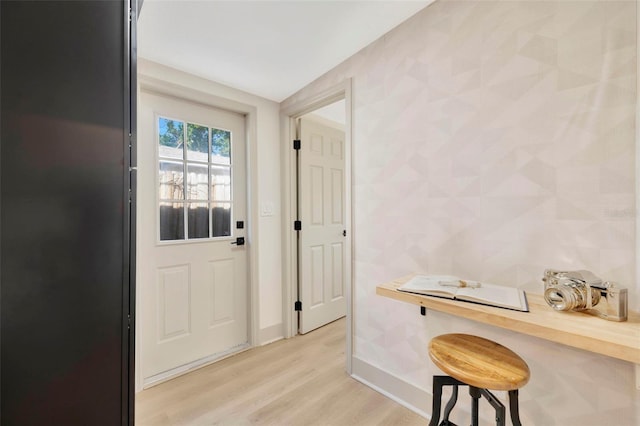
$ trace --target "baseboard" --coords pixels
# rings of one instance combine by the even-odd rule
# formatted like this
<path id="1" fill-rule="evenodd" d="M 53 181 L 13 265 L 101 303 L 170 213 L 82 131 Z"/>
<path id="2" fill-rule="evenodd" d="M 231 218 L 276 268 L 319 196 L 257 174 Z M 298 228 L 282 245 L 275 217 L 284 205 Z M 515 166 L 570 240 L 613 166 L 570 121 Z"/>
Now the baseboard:
<path id="1" fill-rule="evenodd" d="M 432 399 L 431 393 L 414 385 L 355 356 L 352 359 L 352 377 L 375 390 L 418 414 L 423 417 L 430 419 Z"/>
<path id="2" fill-rule="evenodd" d="M 249 344 L 242 344 L 229 350 L 211 355 L 155 375 L 142 379 L 142 390 L 147 389 L 198 369 L 231 356 L 250 349 Z"/>
<path id="3" fill-rule="evenodd" d="M 283 339 L 283 324 L 279 323 L 259 330 L 258 335 L 258 339 L 257 346 L 265 345 Z"/>
<path id="4" fill-rule="evenodd" d="M 149 388 L 210 364 L 214 362 L 219 361 L 229 356 L 234 355 L 250 348 L 249 345 L 243 345 L 225 352 L 213 355 L 155 375 L 147 378 L 141 378 L 140 383 L 136 388 L 136 392 Z M 283 339 L 283 325 L 281 323 L 258 330 L 258 343 L 254 346 L 259 346 Z"/>
<path id="5" fill-rule="evenodd" d="M 432 391 L 420 388 L 376 366 L 354 356 L 352 360 L 353 373 L 352 377 L 416 413 L 427 419 L 431 419 L 432 401 Z M 470 420 L 470 399 L 466 397 L 459 401 L 449 419 L 456 424 L 464 424 Z M 492 424 L 495 412 L 486 401 L 480 404 L 479 417 L 481 424 Z M 444 406 L 451 394 L 451 388 L 444 389 L 441 409 L 444 410 Z M 504 399 L 503 403 L 508 404 Z"/>

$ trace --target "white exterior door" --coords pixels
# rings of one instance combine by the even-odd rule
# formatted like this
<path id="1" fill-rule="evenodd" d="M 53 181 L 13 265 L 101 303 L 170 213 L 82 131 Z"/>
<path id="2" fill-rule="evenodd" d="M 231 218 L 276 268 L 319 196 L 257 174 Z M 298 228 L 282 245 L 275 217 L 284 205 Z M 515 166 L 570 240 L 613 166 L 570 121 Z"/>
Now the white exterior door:
<path id="1" fill-rule="evenodd" d="M 246 164 L 245 121 L 242 115 L 170 97 L 142 91 L 139 110 L 138 193 L 138 284 L 140 288 L 140 367 L 145 387 L 248 346 L 247 246 L 235 244 L 237 237 L 246 237 Z"/>
<path id="2" fill-rule="evenodd" d="M 346 265 L 350 260 L 350 250 L 345 243 L 345 185 L 345 132 L 306 118 L 301 118 L 300 127 L 301 144 L 299 168 L 299 216 L 302 223 L 299 240 L 300 298 L 302 309 L 300 315 L 299 332 L 303 334 L 346 315 L 345 287 L 348 278 Z"/>

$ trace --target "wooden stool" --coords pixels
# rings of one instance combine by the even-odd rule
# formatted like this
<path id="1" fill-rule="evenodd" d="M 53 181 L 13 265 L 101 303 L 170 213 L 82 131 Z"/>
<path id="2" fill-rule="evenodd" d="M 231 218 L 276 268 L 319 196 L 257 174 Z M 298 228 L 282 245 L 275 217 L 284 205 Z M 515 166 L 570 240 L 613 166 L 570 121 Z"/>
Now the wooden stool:
<path id="1" fill-rule="evenodd" d="M 429 344 L 429 356 L 436 365 L 450 376 L 433 376 L 433 407 L 431 420 L 428 426 L 438 426 L 443 385 L 453 386 L 453 393 L 445 408 L 444 419 L 440 426 L 456 426 L 447 419 L 457 400 L 458 386 L 463 385 L 469 386 L 469 392 L 472 398 L 472 426 L 478 426 L 478 400 L 483 395 L 496 410 L 496 425 L 505 426 L 505 407 L 489 390 L 508 391 L 511 420 L 514 426 L 521 426 L 518 405 L 518 389 L 525 385 L 530 377 L 530 371 L 525 361 L 512 351 L 498 343 L 476 336 L 461 334 L 445 334 L 433 338 Z"/>

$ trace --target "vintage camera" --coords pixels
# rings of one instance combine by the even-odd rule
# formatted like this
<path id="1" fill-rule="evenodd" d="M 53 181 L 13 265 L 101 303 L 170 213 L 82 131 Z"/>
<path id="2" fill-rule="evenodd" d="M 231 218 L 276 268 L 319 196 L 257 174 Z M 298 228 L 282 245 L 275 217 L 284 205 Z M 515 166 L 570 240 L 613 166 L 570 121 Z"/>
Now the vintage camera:
<path id="1" fill-rule="evenodd" d="M 627 321 L 627 289 L 623 288 L 612 282 L 604 282 L 589 271 L 584 270 L 572 271 L 562 271 L 547 269 L 544 273 L 544 297 L 547 303 L 554 309 L 558 311 L 583 311 L 611 321 Z"/>

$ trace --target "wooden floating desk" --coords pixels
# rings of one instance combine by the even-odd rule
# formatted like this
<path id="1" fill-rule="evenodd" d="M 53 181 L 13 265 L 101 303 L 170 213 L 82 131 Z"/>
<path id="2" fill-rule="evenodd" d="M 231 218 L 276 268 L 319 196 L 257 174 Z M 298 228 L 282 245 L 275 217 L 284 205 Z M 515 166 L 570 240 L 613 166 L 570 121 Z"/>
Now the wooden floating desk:
<path id="1" fill-rule="evenodd" d="M 527 293 L 530 312 L 520 312 L 477 304 L 415 294 L 398 291 L 398 287 L 410 279 L 411 275 L 377 286 L 376 291 L 378 295 L 424 307 L 430 309 L 551 341 L 630 362 L 636 364 L 636 388 L 640 389 L 640 312 L 629 312 L 628 321 L 624 322 L 609 321 L 584 313 L 574 312 L 564 313 L 555 311 L 548 306 L 540 294 Z"/>

